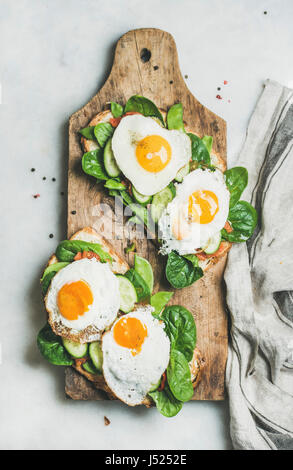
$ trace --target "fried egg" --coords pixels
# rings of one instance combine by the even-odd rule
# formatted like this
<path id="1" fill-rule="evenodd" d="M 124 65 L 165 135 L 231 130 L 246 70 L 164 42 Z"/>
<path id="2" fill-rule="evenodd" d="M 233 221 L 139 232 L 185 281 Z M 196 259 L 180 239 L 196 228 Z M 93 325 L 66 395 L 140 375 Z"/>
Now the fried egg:
<path id="1" fill-rule="evenodd" d="M 115 131 L 112 140 L 112 149 L 116 160 L 119 167 L 123 173 L 131 182 L 139 193 L 146 195 L 152 195 L 160 191 L 168 185 L 175 177 L 179 169 L 187 163 L 191 157 L 191 142 L 189 137 L 183 132 L 175 130 L 167 130 L 160 125 L 152 118 L 137 114 L 135 115 L 127 116 L 123 118 Z"/>
<path id="2" fill-rule="evenodd" d="M 101 333 L 114 322 L 117 316 L 120 303 L 119 282 L 107 263 L 101 263 L 95 259 L 83 259 L 73 262 L 59 271 L 53 278 L 45 299 L 46 308 L 49 313 L 49 318 L 51 326 L 56 333 L 76 341 L 83 342 L 89 340 L 98 339 L 97 333 Z"/>
<path id="3" fill-rule="evenodd" d="M 192 253 L 199 248 L 204 248 L 208 243 L 209 239 L 223 228 L 227 220 L 229 209 L 230 194 L 226 186 L 222 172 L 218 170 L 213 171 L 198 169 L 188 174 L 184 179 L 182 183 L 176 186 L 176 197 L 168 204 L 159 221 L 159 230 L 162 241 L 161 253 L 167 254 L 174 250 L 183 255 Z"/>
<path id="4" fill-rule="evenodd" d="M 108 386 L 119 399 L 131 406 L 141 404 L 149 391 L 159 381 L 161 376 L 168 366 L 170 350 L 170 341 L 164 330 L 164 324 L 153 317 L 152 313 L 153 309 L 151 306 L 144 306 L 128 314 L 122 316 L 115 322 L 110 331 L 105 333 L 102 340 L 103 360 L 103 373 Z"/>

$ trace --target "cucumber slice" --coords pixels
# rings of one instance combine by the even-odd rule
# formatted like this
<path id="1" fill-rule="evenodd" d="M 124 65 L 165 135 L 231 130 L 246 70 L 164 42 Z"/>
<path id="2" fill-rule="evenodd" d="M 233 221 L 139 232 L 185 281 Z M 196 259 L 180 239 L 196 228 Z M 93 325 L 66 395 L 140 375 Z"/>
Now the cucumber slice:
<path id="1" fill-rule="evenodd" d="M 86 343 L 82 344 L 77 342 L 74 342 L 65 338 L 62 338 L 62 340 L 64 347 L 71 356 L 75 358 L 81 358 L 85 356 L 86 356 L 88 349 L 88 344 Z"/>
<path id="2" fill-rule="evenodd" d="M 109 138 L 107 142 L 104 149 L 104 163 L 105 169 L 109 176 L 113 178 L 118 176 L 121 172 L 117 164 L 113 153 L 111 143 L 113 138 Z"/>
<path id="3" fill-rule="evenodd" d="M 87 361 L 82 365 L 83 369 L 89 373 L 94 375 L 98 375 L 99 373 L 99 372 L 95 367 L 92 362 L 93 361 Z"/>
<path id="4" fill-rule="evenodd" d="M 143 279 L 146 283 L 150 290 L 151 294 L 153 290 L 154 280 L 153 271 L 151 266 L 149 262 L 145 259 L 137 255 L 135 255 L 135 263 L 134 261 L 135 270 Z"/>
<path id="5" fill-rule="evenodd" d="M 189 173 L 190 169 L 190 165 L 188 161 L 188 163 L 178 171 L 176 176 L 175 179 L 178 182 L 182 182 L 185 176 Z"/>
<path id="6" fill-rule="evenodd" d="M 207 244 L 203 249 L 203 251 L 207 254 L 211 254 L 215 253 L 218 249 L 220 245 L 221 241 L 221 232 L 219 232 L 209 239 Z"/>
<path id="7" fill-rule="evenodd" d="M 151 215 L 153 219 L 154 222 L 157 223 L 161 216 L 168 203 L 172 201 L 176 193 L 174 185 L 170 186 L 169 184 L 169 186 L 165 188 L 161 191 L 157 193 L 153 196 L 153 199 L 151 207 Z"/>
<path id="8" fill-rule="evenodd" d="M 152 197 L 153 196 L 147 196 L 143 195 L 140 193 L 132 186 L 132 192 L 135 199 L 139 204 L 145 205 L 149 203 L 151 201 Z"/>
<path id="9" fill-rule="evenodd" d="M 127 313 L 133 310 L 135 304 L 138 300 L 136 290 L 134 286 L 130 280 L 122 275 L 117 275 L 117 276 L 119 280 L 120 302 L 120 310 L 125 313 Z"/>
<path id="10" fill-rule="evenodd" d="M 102 373 L 103 355 L 101 347 L 101 342 L 97 341 L 92 343 L 89 345 L 89 354 L 93 364 L 97 370 L 101 373 Z"/>

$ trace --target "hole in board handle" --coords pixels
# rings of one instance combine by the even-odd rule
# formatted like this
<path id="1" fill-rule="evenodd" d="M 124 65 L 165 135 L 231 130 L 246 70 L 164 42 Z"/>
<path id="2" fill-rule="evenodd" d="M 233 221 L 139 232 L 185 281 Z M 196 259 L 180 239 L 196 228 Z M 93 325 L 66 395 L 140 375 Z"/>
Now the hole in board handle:
<path id="1" fill-rule="evenodd" d="M 142 62 L 145 63 L 149 61 L 151 57 L 151 51 L 149 49 L 145 48 L 144 47 L 141 51 L 140 56 Z"/>

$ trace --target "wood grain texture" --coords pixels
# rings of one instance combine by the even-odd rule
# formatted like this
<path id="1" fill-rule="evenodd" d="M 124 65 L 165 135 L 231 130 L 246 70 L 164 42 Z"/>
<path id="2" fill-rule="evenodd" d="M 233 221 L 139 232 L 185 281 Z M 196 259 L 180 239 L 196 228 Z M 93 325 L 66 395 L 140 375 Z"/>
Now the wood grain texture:
<path id="1" fill-rule="evenodd" d="M 82 173 L 81 164 L 82 151 L 78 131 L 87 125 L 96 114 L 103 110 L 108 102 L 115 101 L 124 104 L 131 95 L 138 94 L 143 95 L 154 101 L 161 108 L 165 109 L 178 101 L 183 104 L 185 122 L 199 135 L 212 135 L 214 139 L 214 148 L 226 161 L 226 125 L 225 121 L 200 104 L 188 89 L 179 69 L 177 50 L 173 37 L 166 32 L 156 29 L 141 29 L 129 32 L 120 38 L 116 47 L 113 67 L 105 84 L 89 103 L 70 117 L 69 134 L 68 208 L 68 237 L 84 226 L 91 226 L 111 238 L 107 231 L 113 214 L 97 209 L 99 203 L 109 202 L 104 190 L 88 177 Z M 195 318 L 198 334 L 198 346 L 202 351 L 206 361 L 206 365 L 201 382 L 195 391 L 194 400 L 222 400 L 224 396 L 224 375 L 227 353 L 227 322 L 224 306 L 222 283 L 222 277 L 226 259 L 224 258 L 205 274 L 204 278 L 187 288 L 175 292 L 171 303 L 183 305 L 191 311 Z M 137 252 L 149 260 L 153 267 L 155 278 L 155 290 L 171 290 L 164 277 L 165 260 L 159 256 L 153 243 L 145 238 L 137 242 Z M 66 371 L 66 394 L 74 399 L 100 399 L 101 395 L 94 390 L 92 385 L 71 368 Z M 111 240 L 115 250 L 122 255 L 128 239 L 121 232 L 120 237 Z M 144 48 L 151 52 L 150 60 L 145 62 L 140 58 Z M 130 255 L 129 264 L 133 263 Z"/>

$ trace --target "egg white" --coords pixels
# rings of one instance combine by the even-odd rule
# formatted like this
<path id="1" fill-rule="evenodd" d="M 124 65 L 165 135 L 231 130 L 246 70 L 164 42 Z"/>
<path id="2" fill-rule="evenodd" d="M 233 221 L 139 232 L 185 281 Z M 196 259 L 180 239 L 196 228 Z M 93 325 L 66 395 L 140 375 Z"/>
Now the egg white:
<path id="1" fill-rule="evenodd" d="M 164 211 L 158 223 L 159 229 L 159 235 L 162 240 L 161 254 L 167 254 L 174 250 L 183 255 L 194 253 L 195 250 L 203 247 L 208 244 L 209 239 L 223 228 L 228 218 L 229 208 L 230 194 L 226 186 L 222 172 L 218 170 L 213 171 L 207 170 L 197 169 L 188 174 L 184 179 L 182 183 L 176 185 L 176 197 L 168 205 Z M 212 221 L 206 224 L 201 224 L 194 222 L 187 224 L 188 218 L 188 200 L 190 195 L 197 190 L 208 190 L 213 192 L 218 198 L 219 209 Z M 182 220 L 182 224 L 188 225 L 189 236 L 180 240 L 176 239 L 172 230 L 173 225 L 178 219 Z"/>
<path id="2" fill-rule="evenodd" d="M 119 167 L 123 173 L 131 182 L 137 191 L 144 195 L 152 195 L 164 189 L 175 177 L 179 169 L 183 167 L 188 162 L 191 157 L 191 142 L 189 137 L 183 132 L 175 130 L 167 130 L 157 123 L 153 118 L 140 115 L 131 115 L 123 118 L 114 133 L 112 140 L 112 149 L 116 160 Z M 157 173 L 147 172 L 138 162 L 136 156 L 136 149 L 137 143 L 149 135 L 158 135 L 164 138 L 169 143 L 172 152 L 171 159 L 167 166 L 162 170 Z"/>
<path id="3" fill-rule="evenodd" d="M 52 323 L 58 325 L 59 331 L 62 326 L 69 328 L 72 333 L 78 333 L 90 326 L 100 331 L 104 330 L 112 324 L 116 317 L 118 312 L 120 303 L 119 282 L 117 278 L 112 272 L 108 264 L 99 262 L 95 259 L 82 259 L 73 262 L 58 272 L 54 277 L 49 288 L 45 301 L 46 308 L 50 314 Z M 75 282 L 80 280 L 85 281 L 89 286 L 93 295 L 93 303 L 89 306 L 89 310 L 75 320 L 71 320 L 64 318 L 59 310 L 57 301 L 58 293 L 65 284 Z"/>
<path id="4" fill-rule="evenodd" d="M 139 308 L 135 311 L 123 316 L 124 317 L 134 317 L 140 320 L 147 328 L 147 335 L 145 339 L 140 352 L 133 357 L 130 349 L 121 346 L 116 343 L 113 334 L 114 324 L 110 331 L 106 332 L 103 336 L 102 344 L 103 356 L 103 373 L 108 386 L 119 399 L 131 406 L 141 404 L 153 385 L 157 383 L 168 365 L 170 352 L 170 341 L 164 330 L 164 324 L 153 317 L 152 314 L 153 309 L 150 305 Z"/>

